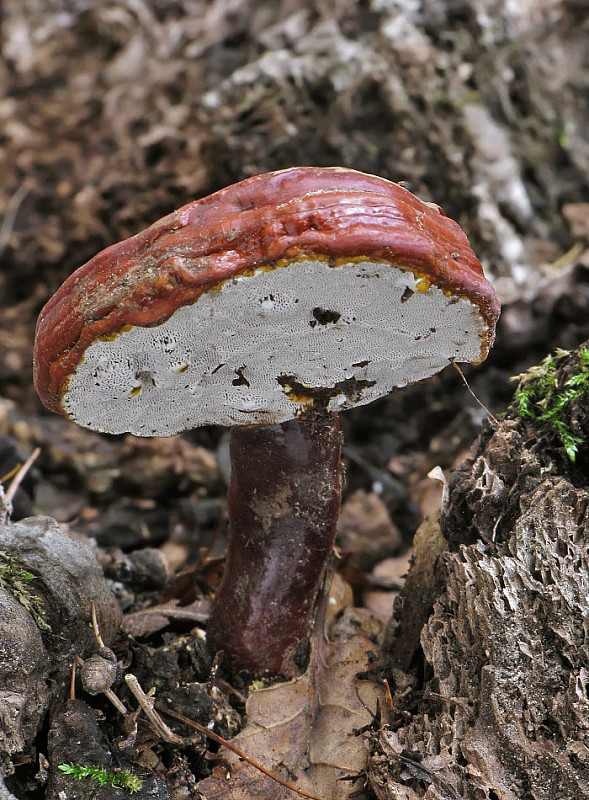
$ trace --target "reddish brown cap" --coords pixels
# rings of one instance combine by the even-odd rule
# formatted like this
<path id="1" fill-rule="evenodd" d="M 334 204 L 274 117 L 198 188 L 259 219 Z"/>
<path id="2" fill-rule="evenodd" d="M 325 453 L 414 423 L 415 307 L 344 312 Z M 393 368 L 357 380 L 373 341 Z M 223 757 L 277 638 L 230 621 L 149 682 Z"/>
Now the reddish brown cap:
<path id="1" fill-rule="evenodd" d="M 37 326 L 34 367 L 35 385 L 44 405 L 86 426 L 112 432 L 130 431 L 142 435 L 168 435 L 202 424 L 248 424 L 288 419 L 321 395 L 334 409 L 367 402 L 399 385 L 426 377 L 452 359 L 480 362 L 487 356 L 499 311 L 498 300 L 462 230 L 435 205 L 422 202 L 405 189 L 382 178 L 343 168 L 299 167 L 253 177 L 183 207 L 128 240 L 106 248 L 69 277 L 41 311 Z M 385 378 L 387 358 L 393 366 Z"/>

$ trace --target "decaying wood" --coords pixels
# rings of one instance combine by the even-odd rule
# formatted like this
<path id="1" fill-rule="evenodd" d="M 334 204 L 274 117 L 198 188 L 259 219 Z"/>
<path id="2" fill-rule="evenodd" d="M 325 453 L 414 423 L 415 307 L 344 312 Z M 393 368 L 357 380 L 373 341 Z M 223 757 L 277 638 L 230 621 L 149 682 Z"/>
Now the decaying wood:
<path id="1" fill-rule="evenodd" d="M 470 800 L 578 800 L 589 795 L 589 644 L 587 633 L 589 582 L 589 497 L 585 442 L 574 465 L 562 458 L 562 449 L 543 425 L 524 421 L 515 415 L 484 431 L 473 453 L 453 479 L 449 504 L 441 518 L 441 529 L 453 549 L 440 555 L 435 570 L 436 594 L 431 615 L 421 630 L 420 641 L 426 666 L 426 691 L 403 721 L 382 731 L 372 763 L 373 786 L 379 798 L 466 798 Z M 410 618 L 410 606 L 423 598 L 405 593 L 402 619 Z M 567 412 L 572 419 L 587 419 L 581 400 Z M 392 658 L 404 664 L 398 643 L 408 644 L 401 634 L 392 645 Z M 410 769 L 398 757 L 404 753 L 420 764 L 420 770 Z M 570 372 L 573 356 L 561 365 Z"/>

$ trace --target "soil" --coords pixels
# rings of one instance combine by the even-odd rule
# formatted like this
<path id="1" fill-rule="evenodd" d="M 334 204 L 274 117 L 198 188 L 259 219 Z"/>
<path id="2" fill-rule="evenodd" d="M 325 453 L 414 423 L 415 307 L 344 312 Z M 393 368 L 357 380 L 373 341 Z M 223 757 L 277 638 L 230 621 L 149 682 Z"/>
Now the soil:
<path id="1" fill-rule="evenodd" d="M 0 597 L 0 797 L 28 800 L 127 796 L 128 790 L 72 778 L 56 768 L 68 762 L 142 774 L 138 797 L 259 797 L 201 784 L 221 764 L 218 746 L 166 716 L 172 735 L 148 723 L 124 677 L 132 673 L 160 704 L 230 739 L 244 726 L 246 684 L 228 678 L 206 651 L 204 630 L 224 559 L 228 440 L 223 429 L 203 428 L 170 439 L 144 440 L 95 434 L 44 411 L 32 388 L 31 357 L 36 315 L 66 276 L 106 245 L 128 237 L 179 206 L 249 175 L 299 164 L 344 165 L 402 182 L 424 200 L 436 202 L 463 226 L 504 304 L 495 346 L 484 365 L 463 370 L 479 405 L 454 369 L 342 417 L 346 482 L 340 534 L 340 571 L 349 583 L 357 612 L 377 590 L 386 599 L 384 633 L 369 633 L 374 649 L 370 679 L 392 692 L 365 733 L 370 755 L 358 780 L 345 785 L 358 798 L 521 800 L 589 797 L 589 713 L 586 646 L 579 620 L 586 615 L 588 456 L 583 444 L 573 465 L 551 428 L 514 412 L 512 378 L 559 348 L 573 351 L 589 339 L 589 196 L 587 9 L 586 0 L 508 0 L 281 2 L 250 0 L 4 0 L 0 18 L 0 478 L 7 489 L 15 470 L 38 446 L 41 451 L 13 497 L 12 517 L 0 530 Z M 425 514 L 439 507 L 439 492 L 427 475 L 437 465 L 451 478 L 441 511 L 416 538 L 413 568 L 391 615 L 398 579 L 385 579 L 377 568 L 391 557 L 405 558 Z M 71 666 L 99 654 L 105 690 L 94 695 L 79 674 L 70 690 Z M 583 398 L 566 412 L 581 441 L 588 424 Z M 562 364 L 562 383 L 575 373 L 579 352 Z M 95 601 L 101 643 L 91 627 L 91 598 Z M 109 691 L 131 712 L 124 716 L 111 704 Z"/>

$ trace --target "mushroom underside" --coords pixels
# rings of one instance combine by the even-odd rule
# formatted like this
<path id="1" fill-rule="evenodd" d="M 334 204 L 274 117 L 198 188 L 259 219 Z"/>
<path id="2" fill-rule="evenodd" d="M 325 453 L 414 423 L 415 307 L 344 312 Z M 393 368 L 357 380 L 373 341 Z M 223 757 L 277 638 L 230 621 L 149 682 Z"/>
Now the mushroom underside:
<path id="1" fill-rule="evenodd" d="M 102 338 L 90 345 L 68 382 L 63 400 L 64 412 L 78 424 L 111 433 L 129 432 L 141 436 L 168 436 L 205 424 L 239 425 L 276 424 L 294 418 L 315 405 L 334 412 L 369 402 L 390 392 L 394 388 L 426 378 L 443 368 L 449 360 L 479 362 L 486 355 L 486 326 L 478 305 L 467 298 L 452 295 L 412 271 L 389 263 L 357 259 L 335 265 L 326 258 L 305 258 L 239 275 L 204 293 L 195 303 L 181 307 L 161 325 L 145 328 L 127 326 L 117 335 Z"/>

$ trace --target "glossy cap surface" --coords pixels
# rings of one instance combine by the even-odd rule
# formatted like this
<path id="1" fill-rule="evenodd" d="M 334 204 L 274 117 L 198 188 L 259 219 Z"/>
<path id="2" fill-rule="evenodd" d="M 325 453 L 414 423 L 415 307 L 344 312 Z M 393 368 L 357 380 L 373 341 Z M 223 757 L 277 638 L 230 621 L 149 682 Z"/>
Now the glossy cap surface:
<path id="1" fill-rule="evenodd" d="M 250 178 L 179 209 L 131 239 L 109 247 L 71 275 L 40 313 L 35 346 L 35 385 L 45 405 L 88 427 L 112 433 L 131 432 L 140 435 L 169 435 L 203 424 L 251 424 L 283 422 L 313 405 L 337 410 L 369 402 L 399 386 L 430 376 L 453 359 L 478 363 L 487 356 L 499 311 L 498 301 L 461 229 L 436 206 L 422 202 L 397 184 L 348 169 L 300 167 Z"/>

